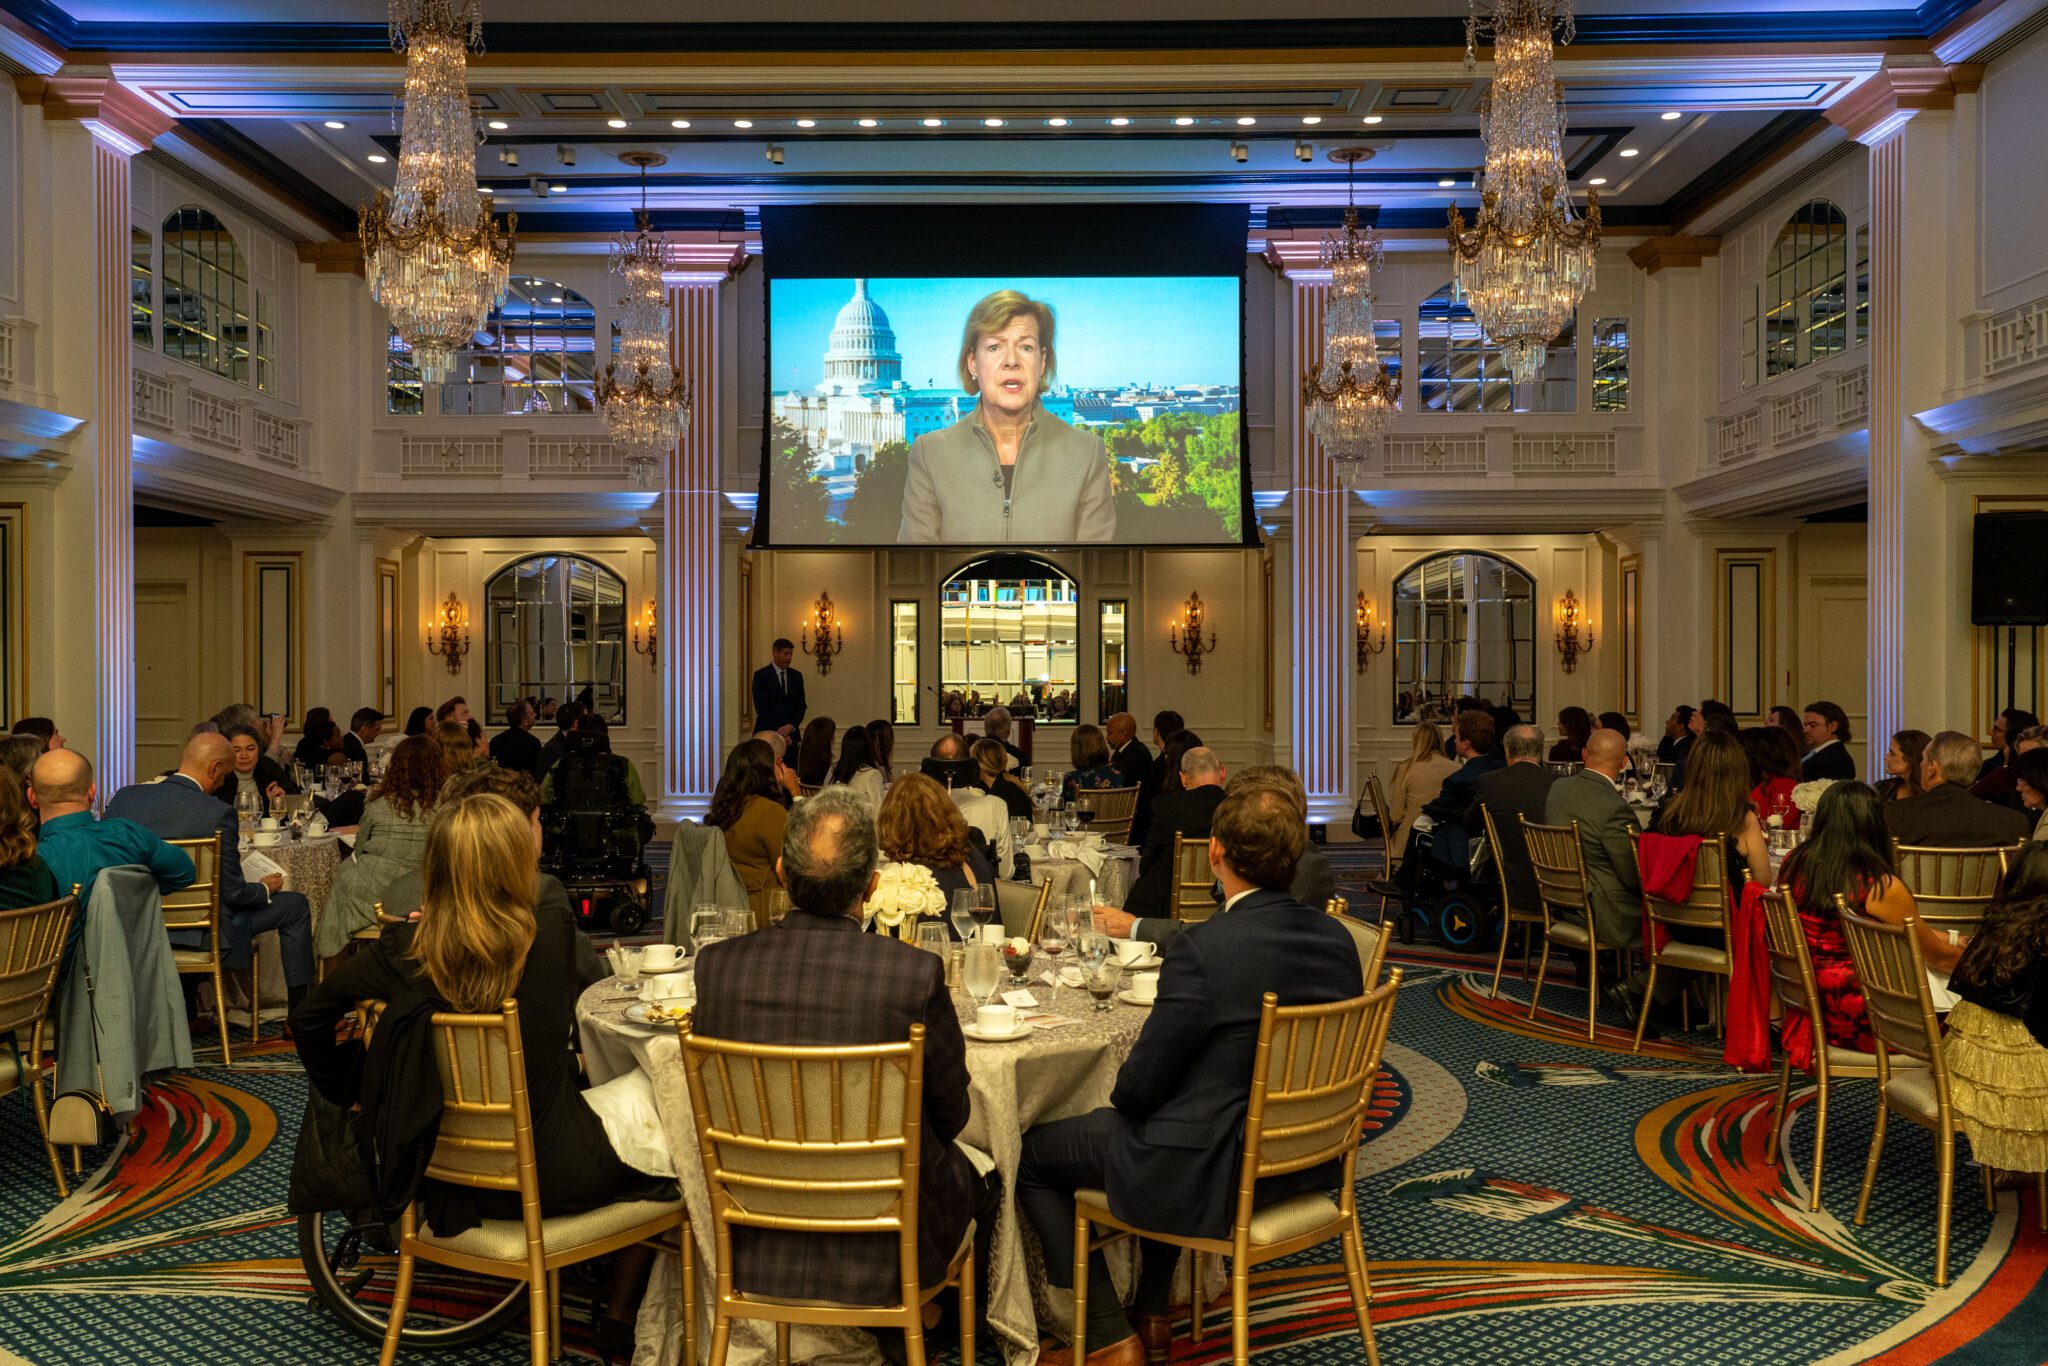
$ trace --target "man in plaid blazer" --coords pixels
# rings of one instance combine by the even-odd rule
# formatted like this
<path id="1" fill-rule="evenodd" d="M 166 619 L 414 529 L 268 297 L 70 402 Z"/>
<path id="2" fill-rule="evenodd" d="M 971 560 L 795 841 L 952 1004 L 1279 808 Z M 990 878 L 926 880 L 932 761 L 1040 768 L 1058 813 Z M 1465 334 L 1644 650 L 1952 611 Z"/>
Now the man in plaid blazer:
<path id="1" fill-rule="evenodd" d="M 782 920 L 753 934 L 716 943 L 704 949 L 695 972 L 694 1031 L 701 1036 L 785 1046 L 826 1046 L 903 1042 L 917 1023 L 925 1028 L 918 1222 L 920 1275 L 926 1286 L 941 1280 L 969 1227 L 992 1194 L 955 1141 L 970 1116 L 964 1040 L 939 957 L 891 937 L 863 934 L 859 911 L 875 882 L 878 854 L 875 827 L 863 800 L 850 788 L 827 788 L 790 812 L 778 869 L 794 907 Z M 900 1279 L 895 1234 L 822 1235 L 739 1228 L 733 1231 L 734 1288 L 759 1295 L 865 1305 L 898 1303 Z"/>

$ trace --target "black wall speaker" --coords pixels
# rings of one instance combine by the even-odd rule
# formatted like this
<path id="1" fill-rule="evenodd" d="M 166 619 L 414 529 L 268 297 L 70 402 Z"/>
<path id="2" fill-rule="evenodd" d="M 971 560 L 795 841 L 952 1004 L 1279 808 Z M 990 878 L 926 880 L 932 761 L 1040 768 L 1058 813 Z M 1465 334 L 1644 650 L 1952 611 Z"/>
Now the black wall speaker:
<path id="1" fill-rule="evenodd" d="M 2048 511 L 1977 513 L 1974 528 L 1972 600 L 1971 620 L 1973 625 L 2048 625 Z"/>

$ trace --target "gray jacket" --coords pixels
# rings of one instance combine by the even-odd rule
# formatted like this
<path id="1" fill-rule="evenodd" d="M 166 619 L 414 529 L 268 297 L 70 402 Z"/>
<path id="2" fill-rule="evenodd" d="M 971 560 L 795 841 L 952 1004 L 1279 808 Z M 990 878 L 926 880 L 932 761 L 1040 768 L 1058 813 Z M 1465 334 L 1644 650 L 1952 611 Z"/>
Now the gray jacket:
<path id="1" fill-rule="evenodd" d="M 143 1076 L 154 1072 L 192 1067 L 194 1061 L 173 949 L 164 930 L 159 885 L 147 868 L 125 865 L 103 869 L 77 912 L 84 923 L 77 956 L 58 986 L 54 1012 L 58 1023 L 56 1092 L 79 1090 L 98 1092 L 116 1117 L 124 1120 L 142 1108 Z"/>
<path id="2" fill-rule="evenodd" d="M 1116 516 L 1105 445 L 1097 436 L 1038 409 L 1027 427 L 1006 496 L 1000 461 L 993 440 L 974 412 L 948 427 L 918 437 L 911 449 L 898 542 L 924 544 L 975 544 L 1021 542 L 1044 545 L 1109 542 L 1116 536 Z"/>
<path id="3" fill-rule="evenodd" d="M 1546 825 L 1561 826 L 1577 821 L 1594 930 L 1600 945 L 1621 947 L 1639 942 L 1642 911 L 1640 876 L 1629 834 L 1637 828 L 1634 816 L 1615 785 L 1593 770 L 1585 770 L 1552 783 L 1545 805 Z"/>
<path id="4" fill-rule="evenodd" d="M 697 905 L 713 905 L 728 909 L 751 909 L 747 891 L 727 853 L 722 829 L 683 819 L 673 833 L 664 904 L 664 938 L 671 944 L 688 945 L 689 915 Z"/>

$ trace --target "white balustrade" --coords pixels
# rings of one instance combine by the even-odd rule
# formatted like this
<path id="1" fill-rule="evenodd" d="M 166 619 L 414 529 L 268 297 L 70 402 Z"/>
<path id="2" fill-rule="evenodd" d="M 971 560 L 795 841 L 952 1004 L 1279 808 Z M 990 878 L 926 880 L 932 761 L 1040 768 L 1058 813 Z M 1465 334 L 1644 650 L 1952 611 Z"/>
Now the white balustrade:
<path id="1" fill-rule="evenodd" d="M 291 468 L 298 468 L 302 465 L 301 424 L 259 410 L 252 416 L 252 448 L 259 459 Z"/>
<path id="2" fill-rule="evenodd" d="M 1566 475 L 1589 473 L 1614 473 L 1617 467 L 1617 442 L 1614 433 L 1528 433 L 1515 435 L 1512 444 L 1512 469 L 1515 474 Z"/>
<path id="3" fill-rule="evenodd" d="M 1816 435 L 1822 428 L 1822 390 L 1818 383 L 1790 393 L 1772 398 L 1768 405 L 1772 445 L 1780 446 Z"/>
<path id="4" fill-rule="evenodd" d="M 1436 435 L 1403 433 L 1386 435 L 1383 442 L 1383 474 L 1450 474 L 1487 472 L 1485 435 L 1476 433 Z"/>
<path id="5" fill-rule="evenodd" d="M 1715 427 L 1715 457 L 1718 464 L 1728 464 L 1747 459 L 1759 453 L 1763 443 L 1763 418 L 1761 409 L 1753 408 L 1718 420 Z"/>
<path id="6" fill-rule="evenodd" d="M 503 470 L 503 438 L 440 436 L 407 436 L 401 442 L 400 474 L 404 478 L 472 477 L 499 477 Z"/>
<path id="7" fill-rule="evenodd" d="M 13 387 L 17 382 L 17 330 L 12 322 L 0 321 L 0 386 Z"/>
<path id="8" fill-rule="evenodd" d="M 529 476 L 534 478 L 619 477 L 623 472 L 623 465 L 610 439 L 594 438 L 536 439 L 530 443 Z"/>
<path id="9" fill-rule="evenodd" d="M 137 368 L 133 373 L 132 422 L 169 432 L 175 429 L 176 392 L 171 380 Z"/>
<path id="10" fill-rule="evenodd" d="M 232 400 L 220 398 L 198 388 L 187 388 L 185 392 L 184 427 L 185 434 L 239 450 L 242 444 L 242 410 L 240 404 Z"/>
<path id="11" fill-rule="evenodd" d="M 1989 379 L 2048 357 L 2048 298 L 2035 300 L 1991 315 L 1981 321 L 1980 348 L 1983 378 Z"/>

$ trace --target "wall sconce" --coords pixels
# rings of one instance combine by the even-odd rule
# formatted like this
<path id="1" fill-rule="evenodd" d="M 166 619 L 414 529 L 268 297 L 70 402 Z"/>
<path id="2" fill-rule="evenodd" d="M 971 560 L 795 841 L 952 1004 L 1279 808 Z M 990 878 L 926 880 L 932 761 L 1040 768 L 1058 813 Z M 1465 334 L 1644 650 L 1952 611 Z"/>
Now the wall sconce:
<path id="1" fill-rule="evenodd" d="M 635 624 L 632 639 L 634 651 L 645 656 L 651 668 L 657 666 L 657 636 L 658 622 L 656 601 L 649 599 L 643 617 L 646 633 L 646 641 L 644 649 L 641 643 L 641 624 Z"/>
<path id="2" fill-rule="evenodd" d="M 1582 621 L 1582 610 L 1572 590 L 1568 590 L 1558 602 L 1557 611 L 1558 627 L 1555 642 L 1562 659 L 1563 670 L 1568 674 L 1574 672 L 1580 655 L 1593 647 L 1593 635 L 1587 631 L 1582 644 L 1579 637 Z"/>
<path id="3" fill-rule="evenodd" d="M 1362 675 L 1367 672 L 1372 657 L 1385 651 L 1387 647 L 1387 629 L 1383 623 L 1380 627 L 1378 646 L 1372 644 L 1374 613 L 1371 599 L 1361 590 L 1357 595 L 1355 612 L 1356 634 L 1356 672 Z"/>
<path id="4" fill-rule="evenodd" d="M 820 676 L 829 673 L 833 657 L 843 650 L 843 628 L 829 594 L 822 593 L 814 604 L 810 621 L 803 627 L 801 649 L 807 655 L 815 659 Z"/>
<path id="5" fill-rule="evenodd" d="M 463 667 L 461 658 L 471 649 L 467 613 L 452 590 L 439 612 L 441 619 L 437 634 L 431 627 L 427 635 L 426 647 L 430 655 L 443 657 L 451 674 L 459 673 Z"/>
<path id="6" fill-rule="evenodd" d="M 1206 646 L 1201 639 L 1206 609 L 1198 594 L 1192 593 L 1182 607 L 1180 617 L 1169 625 L 1169 642 L 1174 652 L 1186 657 L 1188 671 L 1192 674 L 1200 672 L 1202 655 L 1215 651 L 1216 638 L 1212 629 Z"/>

